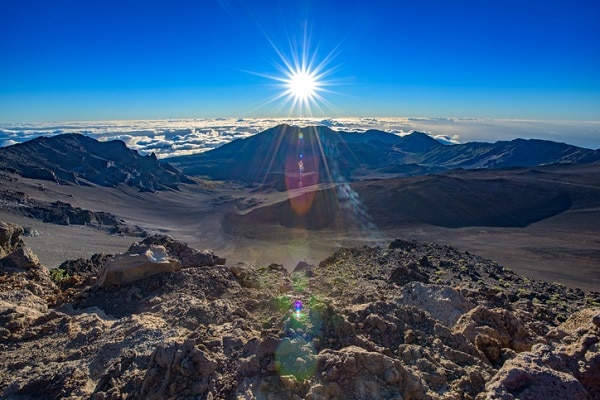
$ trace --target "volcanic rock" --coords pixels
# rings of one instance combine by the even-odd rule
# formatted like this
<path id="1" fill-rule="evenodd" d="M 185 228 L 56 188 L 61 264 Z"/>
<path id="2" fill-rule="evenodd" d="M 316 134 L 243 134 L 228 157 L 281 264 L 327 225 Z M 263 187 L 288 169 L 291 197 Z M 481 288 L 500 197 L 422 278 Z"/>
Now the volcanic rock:
<path id="1" fill-rule="evenodd" d="M 401 286 L 413 281 L 427 283 L 429 280 L 428 276 L 419 272 L 418 266 L 414 263 L 412 263 L 406 266 L 403 265 L 399 266 L 393 270 L 390 276 L 389 281 L 398 285 Z"/>
<path id="2" fill-rule="evenodd" d="M 89 259 L 85 259 L 81 258 L 73 260 L 68 260 L 63 263 L 57 268 L 64 271 L 69 276 L 77 275 L 85 278 L 96 277 L 98 273 L 112 256 L 105 254 L 95 254 Z"/>
<path id="3" fill-rule="evenodd" d="M 24 272 L 30 269 L 40 266 L 38 258 L 24 243 L 20 236 L 24 233 L 23 227 L 13 224 L 0 221 L 0 271 L 9 272 Z"/>
<path id="4" fill-rule="evenodd" d="M 537 334 L 521 322 L 524 318 L 519 318 L 519 311 L 512 312 L 505 309 L 489 309 L 483 306 L 479 306 L 462 316 L 460 320 L 456 323 L 455 330 L 463 334 L 474 343 L 480 343 L 483 339 L 487 344 L 489 340 L 483 338 L 490 338 L 495 343 L 497 342 L 501 348 L 508 348 L 520 352 L 529 350 L 533 344 L 541 339 Z"/>
<path id="5" fill-rule="evenodd" d="M 520 398 L 543 399 L 553 398 L 578 399 L 600 399 L 600 364 L 599 331 L 593 322 L 593 318 L 600 314 L 600 308 L 583 310 L 576 313 L 547 336 L 552 337 L 563 337 L 559 342 L 544 344 L 537 344 L 532 347 L 531 351 L 518 354 L 515 358 L 506 362 L 487 386 L 488 394 L 495 398 L 510 399 Z"/>
<path id="6" fill-rule="evenodd" d="M 224 265 L 226 260 L 217 256 L 210 250 L 199 251 L 190 247 L 185 243 L 173 239 L 173 238 L 166 235 L 156 235 L 145 239 L 139 244 L 133 244 L 128 251 L 136 253 L 143 250 L 145 246 L 154 245 L 164 246 L 170 257 L 177 259 L 183 268 L 220 265 Z"/>
<path id="7" fill-rule="evenodd" d="M 13 270 L 19 272 L 24 271 L 39 265 L 39 260 L 36 255 L 32 252 L 30 248 L 23 246 L 24 247 L 19 247 L 14 250 L 6 256 L 0 259 L 0 268 L 7 270 Z"/>
<path id="8" fill-rule="evenodd" d="M 491 261 L 449 247 L 415 242 L 410 249 L 369 247 L 341 249 L 305 273 L 303 269 L 290 273 L 278 264 L 221 266 L 190 264 L 177 272 L 160 273 L 115 285 L 85 285 L 65 303 L 54 309 L 49 290 L 60 290 L 36 268 L 0 276 L 0 350 L 0 398 L 57 398 L 90 399 L 133 398 L 170 399 L 229 399 L 233 398 L 276 399 L 436 399 L 537 398 L 541 392 L 547 400 L 569 398 L 598 399 L 599 341 L 598 308 L 589 306 L 600 302 L 600 293 L 586 293 L 547 283 L 526 280 Z M 175 255 L 190 254 L 186 245 L 169 237 L 154 237 L 146 242 L 133 245 L 131 251 L 120 256 L 141 256 L 149 252 L 183 264 Z M 412 263 L 430 283 L 412 281 L 402 286 L 387 281 L 394 269 Z M 530 294 L 536 301 L 517 296 L 521 291 Z"/>
<path id="9" fill-rule="evenodd" d="M 5 257 L 17 248 L 25 245 L 20 237 L 23 233 L 23 228 L 17 225 L 0 221 L 0 258 Z"/>
<path id="10" fill-rule="evenodd" d="M 40 264 L 38 259 L 29 248 L 24 246 L 20 236 L 23 232 L 22 227 L 12 224 L 0 222 L 0 230 L 2 237 L 2 242 L 0 246 L 5 252 L 10 251 L 6 256 L 0 258 L 0 340 L 20 338 L 31 324 L 48 312 L 48 307 L 56 304 L 57 300 L 56 294 L 59 290 L 52 281 L 48 270 Z"/>
<path id="11" fill-rule="evenodd" d="M 435 318 L 443 322 L 445 326 L 452 327 L 459 319 L 463 315 L 475 307 L 474 304 L 457 291 L 447 286 L 433 285 L 428 285 L 417 282 L 413 282 L 404 286 L 401 291 L 399 301 L 402 304 L 413 306 L 428 312 Z"/>
<path id="12" fill-rule="evenodd" d="M 117 285 L 136 281 L 162 272 L 176 272 L 183 268 L 188 268 L 221 265 L 225 264 L 225 259 L 218 257 L 211 250 L 199 251 L 190 247 L 186 244 L 165 235 L 157 235 L 146 238 L 141 242 L 132 244 L 126 253 L 117 255 L 107 261 L 98 274 L 97 285 L 102 286 Z"/>
<path id="13" fill-rule="evenodd" d="M 181 264 L 176 260 L 170 258 L 165 247 L 156 245 L 142 246 L 137 245 L 126 253 L 117 255 L 110 259 L 99 273 L 97 283 L 100 287 L 104 286 L 117 285 L 136 281 L 163 272 L 175 272 L 181 269 Z"/>

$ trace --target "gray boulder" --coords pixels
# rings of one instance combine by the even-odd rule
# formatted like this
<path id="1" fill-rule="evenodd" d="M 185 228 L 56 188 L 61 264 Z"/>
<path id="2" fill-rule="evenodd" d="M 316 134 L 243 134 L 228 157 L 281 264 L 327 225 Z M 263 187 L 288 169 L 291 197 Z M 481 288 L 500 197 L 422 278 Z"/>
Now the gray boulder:
<path id="1" fill-rule="evenodd" d="M 145 239 L 139 243 L 135 243 L 129 248 L 128 252 L 138 253 L 147 247 L 152 245 L 163 246 L 167 251 L 170 257 L 178 260 L 181 264 L 182 268 L 187 268 L 220 265 L 224 265 L 226 260 L 217 256 L 210 250 L 199 251 L 189 246 L 185 243 L 174 239 L 166 235 L 155 235 Z"/>
<path id="2" fill-rule="evenodd" d="M 115 256 L 109 260 L 100 272 L 98 276 L 97 285 L 102 287 L 133 282 L 159 273 L 168 272 L 175 272 L 181 270 L 181 265 L 179 261 L 170 257 L 165 247 L 156 245 L 148 246 L 137 246 L 134 251 L 130 251 Z"/>

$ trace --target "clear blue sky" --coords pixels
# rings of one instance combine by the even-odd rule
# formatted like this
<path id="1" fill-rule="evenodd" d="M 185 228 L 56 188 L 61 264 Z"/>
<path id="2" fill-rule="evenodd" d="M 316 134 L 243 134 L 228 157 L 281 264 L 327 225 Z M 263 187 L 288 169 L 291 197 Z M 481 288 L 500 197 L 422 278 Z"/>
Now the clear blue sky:
<path id="1" fill-rule="evenodd" d="M 289 57 L 291 43 L 301 43 L 306 30 L 310 33 L 311 51 L 319 61 L 333 51 L 336 55 L 328 66 L 335 69 L 325 77 L 334 93 L 322 93 L 329 105 L 322 108 L 327 116 L 386 116 L 473 117 L 600 120 L 600 4 L 597 0 L 383 1 L 236 0 L 102 1 L 62 0 L 4 0 L 0 2 L 0 122 L 168 118 L 234 116 L 246 117 L 289 116 L 289 109 L 276 102 L 262 105 L 280 91 L 266 75 L 281 75 L 275 64 L 282 63 L 271 42 Z"/>

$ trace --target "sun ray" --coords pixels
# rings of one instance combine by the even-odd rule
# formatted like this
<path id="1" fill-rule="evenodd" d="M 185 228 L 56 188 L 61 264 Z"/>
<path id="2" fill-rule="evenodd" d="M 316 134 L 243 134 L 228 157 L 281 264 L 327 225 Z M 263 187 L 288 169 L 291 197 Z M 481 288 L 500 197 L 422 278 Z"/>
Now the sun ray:
<path id="1" fill-rule="evenodd" d="M 311 49 L 311 38 L 309 32 L 305 30 L 300 44 L 288 38 L 289 54 L 287 54 L 275 44 L 273 40 L 267 36 L 268 41 L 279 58 L 279 62 L 274 66 L 281 75 L 272 75 L 261 73 L 253 73 L 253 74 L 273 80 L 281 92 L 263 103 L 263 107 L 283 98 L 283 106 L 289 106 L 289 116 L 295 115 L 301 117 L 312 117 L 313 109 L 324 115 L 324 107 L 329 109 L 329 103 L 324 99 L 323 94 L 333 93 L 326 88 L 334 83 L 327 80 L 328 76 L 338 69 L 337 66 L 329 68 L 338 53 L 339 44 L 320 61 L 318 55 L 319 45 Z"/>

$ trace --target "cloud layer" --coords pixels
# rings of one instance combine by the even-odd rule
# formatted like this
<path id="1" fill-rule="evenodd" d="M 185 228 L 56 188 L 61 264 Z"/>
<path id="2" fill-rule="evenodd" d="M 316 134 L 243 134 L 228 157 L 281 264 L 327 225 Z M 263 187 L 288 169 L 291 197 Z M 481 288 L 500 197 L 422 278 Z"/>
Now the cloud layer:
<path id="1" fill-rule="evenodd" d="M 325 125 L 337 130 L 360 132 L 370 129 L 377 129 L 397 134 L 401 136 L 416 130 L 425 132 L 447 144 L 475 141 L 495 142 L 501 140 L 511 140 L 518 137 L 543 139 L 564 142 L 587 148 L 600 148 L 600 122 L 562 121 L 544 121 L 438 118 L 355 118 L 323 119 L 306 118 L 286 119 L 224 119 L 211 119 L 116 121 L 51 123 L 7 124 L 0 125 L 0 147 L 23 142 L 39 136 L 49 136 L 64 133 L 81 133 L 102 141 L 117 139 L 124 141 L 129 147 L 143 154 L 155 153 L 159 158 L 203 152 L 217 147 L 236 139 L 248 137 L 281 123 L 304 126 L 309 125 Z"/>

